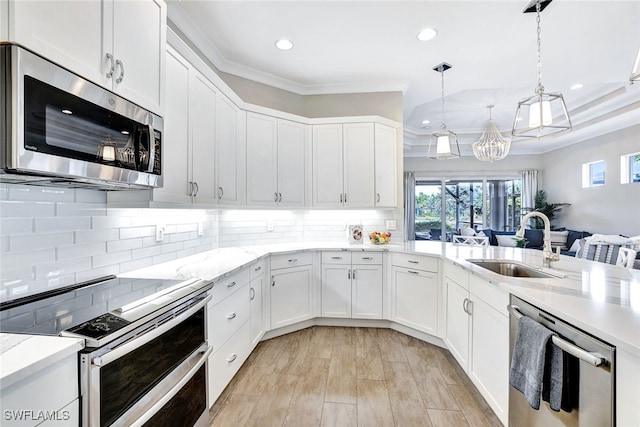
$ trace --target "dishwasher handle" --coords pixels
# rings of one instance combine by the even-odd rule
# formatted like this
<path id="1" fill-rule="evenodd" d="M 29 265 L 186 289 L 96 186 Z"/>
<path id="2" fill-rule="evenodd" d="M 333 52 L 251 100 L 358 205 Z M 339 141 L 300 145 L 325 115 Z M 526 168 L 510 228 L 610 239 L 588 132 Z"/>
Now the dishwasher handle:
<path id="1" fill-rule="evenodd" d="M 552 342 L 561 349 L 583 361 L 595 367 L 603 365 L 609 365 L 605 358 L 598 354 L 589 352 L 586 350 L 573 344 L 557 335 L 552 335 Z M 526 315 L 519 311 L 519 307 L 515 305 L 509 304 L 507 307 L 510 313 L 514 316 L 516 320 Z"/>

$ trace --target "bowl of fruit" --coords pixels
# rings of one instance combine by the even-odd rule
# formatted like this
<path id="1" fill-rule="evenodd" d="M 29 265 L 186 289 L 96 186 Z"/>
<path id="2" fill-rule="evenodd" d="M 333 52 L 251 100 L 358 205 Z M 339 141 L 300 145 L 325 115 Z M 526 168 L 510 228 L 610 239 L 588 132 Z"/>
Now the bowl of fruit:
<path id="1" fill-rule="evenodd" d="M 381 244 L 385 244 L 389 242 L 391 235 L 391 233 L 387 231 L 381 232 L 376 231 L 372 231 L 369 235 L 370 241 L 373 244 L 379 245 Z"/>

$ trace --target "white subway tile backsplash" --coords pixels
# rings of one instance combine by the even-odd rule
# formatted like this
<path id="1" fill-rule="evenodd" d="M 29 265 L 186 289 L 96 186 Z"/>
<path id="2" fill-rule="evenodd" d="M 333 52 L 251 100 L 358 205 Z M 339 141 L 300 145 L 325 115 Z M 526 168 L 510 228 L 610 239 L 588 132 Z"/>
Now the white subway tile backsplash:
<path id="1" fill-rule="evenodd" d="M 363 224 L 365 231 L 384 230 L 385 219 L 395 219 L 402 224 L 402 211 L 348 210 L 325 211 L 307 210 L 218 210 L 184 209 L 108 209 L 106 202 L 106 194 L 100 191 L 80 189 L 56 189 L 0 184 L 0 265 L 2 272 L 0 283 L 0 301 L 113 274 L 118 274 L 220 247 L 292 242 L 308 240 L 335 241 L 347 241 L 345 226 L 349 224 Z M 162 242 L 156 242 L 156 225 L 165 225 L 165 236 Z M 266 230 L 268 222 L 273 224 L 273 231 Z M 202 224 L 202 235 L 198 235 L 198 224 Z M 396 234 L 400 240 L 402 235 L 399 229 Z"/>

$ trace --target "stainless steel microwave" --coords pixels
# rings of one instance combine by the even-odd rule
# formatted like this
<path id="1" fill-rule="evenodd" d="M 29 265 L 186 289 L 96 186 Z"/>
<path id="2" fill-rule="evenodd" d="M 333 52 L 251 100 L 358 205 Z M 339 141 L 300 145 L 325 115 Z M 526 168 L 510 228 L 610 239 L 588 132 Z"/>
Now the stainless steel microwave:
<path id="1" fill-rule="evenodd" d="M 73 187 L 88 187 L 108 190 L 162 187 L 162 145 L 163 123 L 162 118 L 71 72 L 17 45 L 6 44 L 0 46 L 0 182 L 6 182 Z"/>

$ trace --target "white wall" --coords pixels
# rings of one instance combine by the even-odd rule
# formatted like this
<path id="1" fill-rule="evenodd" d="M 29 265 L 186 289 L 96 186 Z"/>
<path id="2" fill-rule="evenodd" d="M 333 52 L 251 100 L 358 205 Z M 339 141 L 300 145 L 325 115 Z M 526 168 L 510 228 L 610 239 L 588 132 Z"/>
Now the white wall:
<path id="1" fill-rule="evenodd" d="M 573 145 L 547 153 L 542 156 L 543 169 L 541 187 L 546 190 L 548 202 L 553 203 L 567 202 L 573 204 L 566 208 L 555 225 L 577 230 L 585 230 L 593 233 L 612 234 L 621 234 L 629 236 L 640 235 L 640 183 L 620 184 L 620 156 L 640 151 L 640 125 L 632 127 L 599 137 L 583 141 Z M 606 161 L 605 186 L 582 189 L 582 164 L 600 160 Z"/>
<path id="2" fill-rule="evenodd" d="M 220 247 L 253 245 L 302 241 L 346 241 L 345 224 L 363 224 L 365 233 L 375 230 L 385 230 L 385 219 L 395 219 L 401 228 L 402 222 L 401 212 L 368 210 L 299 210 L 295 211 L 257 210 L 149 209 L 107 209 L 105 192 L 92 190 L 52 188 L 6 184 L 0 184 L 0 302 L 108 275 L 121 273 Z M 156 242 L 156 227 L 159 223 L 167 226 L 163 242 Z M 402 240 L 402 230 L 398 229 L 391 240 Z M 198 236 L 198 223 L 203 224 L 203 236 Z M 267 231 L 268 220 L 273 223 L 273 231 Z"/>

